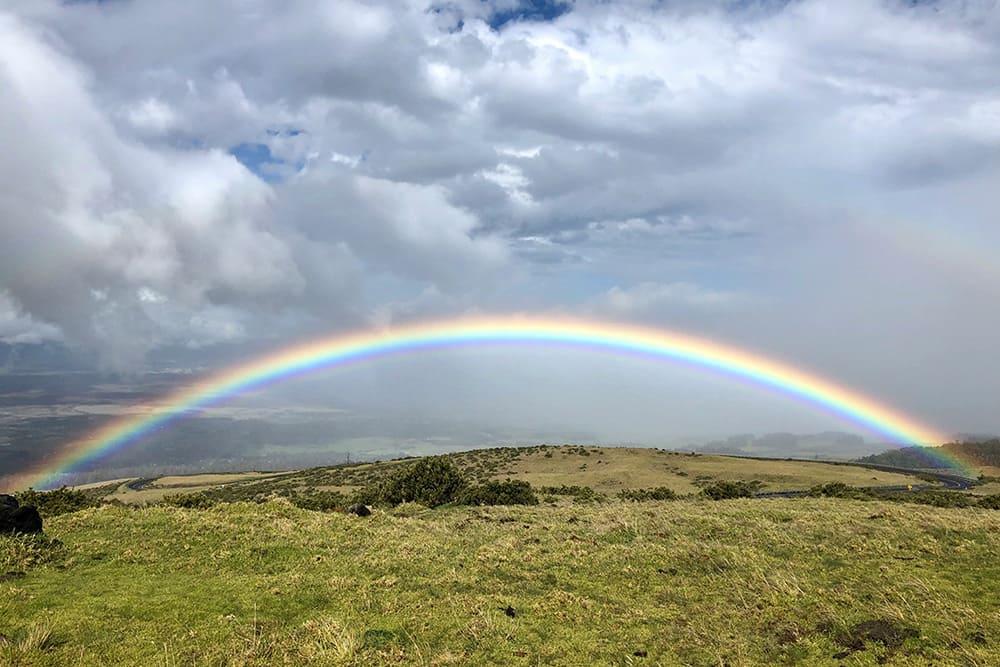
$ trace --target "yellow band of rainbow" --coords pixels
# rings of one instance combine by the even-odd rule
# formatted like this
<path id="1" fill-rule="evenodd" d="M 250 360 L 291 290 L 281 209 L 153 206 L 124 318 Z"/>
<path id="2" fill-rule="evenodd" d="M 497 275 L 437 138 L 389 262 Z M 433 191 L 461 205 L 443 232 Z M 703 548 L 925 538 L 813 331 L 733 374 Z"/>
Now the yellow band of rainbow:
<path id="1" fill-rule="evenodd" d="M 84 438 L 69 443 L 53 457 L 27 472 L 6 479 L 7 488 L 50 487 L 66 474 L 128 446 L 153 429 L 193 411 L 248 390 L 317 370 L 397 354 L 409 354 L 431 349 L 481 345 L 518 344 L 568 346 L 684 363 L 731 376 L 781 393 L 834 414 L 900 445 L 935 445 L 949 440 L 946 435 L 867 396 L 781 362 L 707 339 L 668 331 L 614 323 L 565 319 L 518 317 L 480 317 L 411 325 L 393 329 L 334 336 L 299 344 L 211 375 L 173 393 L 147 413 L 115 420 Z M 939 448 L 928 448 L 929 459 L 967 473 L 971 468 Z"/>

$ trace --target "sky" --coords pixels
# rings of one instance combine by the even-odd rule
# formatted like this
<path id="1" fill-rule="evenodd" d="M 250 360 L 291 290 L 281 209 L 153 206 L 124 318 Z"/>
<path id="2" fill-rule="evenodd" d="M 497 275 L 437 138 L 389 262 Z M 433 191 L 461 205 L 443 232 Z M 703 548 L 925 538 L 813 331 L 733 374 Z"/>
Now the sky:
<path id="1" fill-rule="evenodd" d="M 1000 178 L 1000 9 L 995 0 L 763 0 L 485 1 L 162 0 L 86 2 L 7 0 L 0 16 L 0 343 L 55 346 L 108 373 L 137 373 L 173 350 L 208 366 L 321 335 L 468 314 L 564 315 L 666 328 L 753 350 L 834 380 L 950 432 L 1000 432 L 1000 276 L 997 195 Z M 850 427 L 759 390 L 691 371 L 567 352 L 466 351 L 380 365 L 349 379 L 369 401 L 426 413 L 582 424 L 613 437 Z M 327 395 L 315 380 L 307 393 L 316 401 Z"/>

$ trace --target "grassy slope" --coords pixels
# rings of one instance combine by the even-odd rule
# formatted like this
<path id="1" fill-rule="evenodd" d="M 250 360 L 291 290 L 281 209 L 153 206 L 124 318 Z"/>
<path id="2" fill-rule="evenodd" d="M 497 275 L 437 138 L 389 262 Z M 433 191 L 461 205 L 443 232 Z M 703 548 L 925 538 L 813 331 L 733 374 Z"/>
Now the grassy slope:
<path id="1" fill-rule="evenodd" d="M 1000 663 L 1000 512 L 944 509 L 827 499 L 786 499 L 513 508 L 399 508 L 367 518 L 302 511 L 283 501 L 218 506 L 209 510 L 105 507 L 52 518 L 46 531 L 64 545 L 48 552 L 49 561 L 31 565 L 31 540 L 0 538 L 0 572 L 25 570 L 27 575 L 0 584 L 0 663 L 21 665 L 346 664 L 580 665 L 585 664 L 843 664 L 878 664 L 992 665 Z M 858 622 L 890 621 L 904 640 L 895 652 L 858 638 Z"/>
<path id="2" fill-rule="evenodd" d="M 872 470 L 859 467 L 802 461 L 779 461 L 708 455 L 695 456 L 653 449 L 562 446 L 485 449 L 453 454 L 452 459 L 471 477 L 479 480 L 512 478 L 525 480 L 536 486 L 582 485 L 612 496 L 622 489 L 667 486 L 679 494 L 698 493 L 697 481 L 739 480 L 763 482 L 766 490 L 804 489 L 827 482 L 841 482 L 853 486 L 898 485 L 923 483 L 913 476 Z M 388 461 L 259 477 L 252 475 L 201 475 L 161 478 L 145 489 L 136 492 L 123 485 L 111 497 L 130 504 L 154 503 L 171 493 L 204 491 L 225 482 L 243 482 L 264 492 L 274 483 L 339 491 L 348 494 L 394 470 L 400 461 Z"/>

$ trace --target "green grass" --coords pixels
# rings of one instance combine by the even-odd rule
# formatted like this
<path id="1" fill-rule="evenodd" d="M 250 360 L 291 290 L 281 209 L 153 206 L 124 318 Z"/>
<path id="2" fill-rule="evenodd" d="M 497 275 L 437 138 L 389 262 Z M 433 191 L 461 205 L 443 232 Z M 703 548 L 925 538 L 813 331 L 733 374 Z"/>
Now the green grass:
<path id="1" fill-rule="evenodd" d="M 0 665 L 367 665 L 390 664 L 439 665 L 748 665 L 803 664 L 992 665 L 1000 663 L 1000 513 L 976 508 L 959 509 L 823 498 L 769 500 L 619 502 L 585 505 L 427 509 L 410 504 L 366 518 L 298 509 L 286 501 L 225 504 L 206 509 L 101 507 L 47 519 L 45 538 L 0 538 Z"/>

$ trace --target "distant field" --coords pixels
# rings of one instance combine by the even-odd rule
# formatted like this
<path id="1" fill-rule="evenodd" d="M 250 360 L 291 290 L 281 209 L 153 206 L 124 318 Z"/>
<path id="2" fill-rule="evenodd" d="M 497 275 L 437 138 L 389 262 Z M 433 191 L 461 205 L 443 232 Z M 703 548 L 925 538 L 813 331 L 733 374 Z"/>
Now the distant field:
<path id="1" fill-rule="evenodd" d="M 980 472 L 989 480 L 985 483 L 977 486 L 972 489 L 972 493 L 979 495 L 985 495 L 1000 494 L 1000 467 L 986 466 L 980 468 Z"/>
<path id="2" fill-rule="evenodd" d="M 612 496 L 622 490 L 665 486 L 682 495 L 697 493 L 702 486 L 717 481 L 760 481 L 764 490 L 797 490 L 831 482 L 840 482 L 853 486 L 875 486 L 917 484 L 922 483 L 916 476 L 871 470 L 855 466 L 804 461 L 780 461 L 711 455 L 690 455 L 654 449 L 587 446 L 535 447 L 483 449 L 449 455 L 472 479 L 522 479 L 536 486 L 589 486 L 597 492 Z M 206 491 L 225 485 L 265 494 L 273 488 L 307 488 L 336 491 L 348 494 L 380 479 L 406 461 L 395 460 L 306 470 L 288 473 L 250 473 L 160 477 L 146 488 L 136 491 L 123 484 L 109 497 L 128 504 L 156 503 L 169 494 Z"/>
<path id="3" fill-rule="evenodd" d="M 523 479 L 534 485 L 556 486 L 563 484 L 585 485 L 610 495 L 626 488 L 669 487 L 679 494 L 696 493 L 699 489 L 695 481 L 762 481 L 766 490 L 795 490 L 829 482 L 841 482 L 854 486 L 890 485 L 916 483 L 916 478 L 910 475 L 883 472 L 852 466 L 812 462 L 752 459 L 713 455 L 688 455 L 653 449 L 596 447 L 576 448 L 563 447 L 555 450 L 551 459 L 538 451 L 522 456 L 506 469 L 512 478 Z M 581 451 L 589 452 L 589 456 L 580 456 Z"/>
<path id="4" fill-rule="evenodd" d="M 366 518 L 301 510 L 284 501 L 226 504 L 207 509 L 100 507 L 48 520 L 47 533 L 62 545 L 48 547 L 45 540 L 0 538 L 0 586 L 0 664 L 13 665 L 498 665 L 1000 665 L 1000 512 L 832 499 L 780 499 L 597 504 L 584 506 L 427 509 L 407 504 Z"/>

